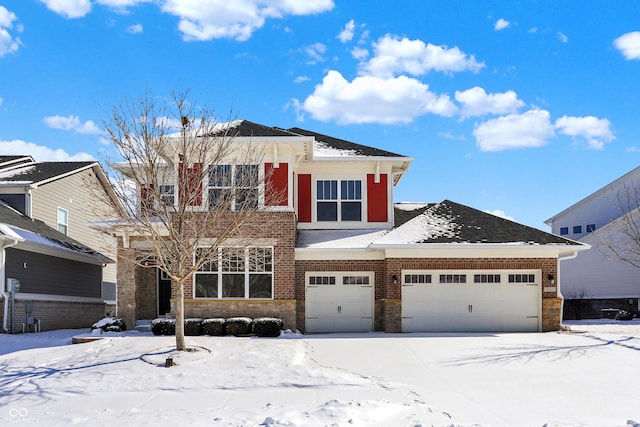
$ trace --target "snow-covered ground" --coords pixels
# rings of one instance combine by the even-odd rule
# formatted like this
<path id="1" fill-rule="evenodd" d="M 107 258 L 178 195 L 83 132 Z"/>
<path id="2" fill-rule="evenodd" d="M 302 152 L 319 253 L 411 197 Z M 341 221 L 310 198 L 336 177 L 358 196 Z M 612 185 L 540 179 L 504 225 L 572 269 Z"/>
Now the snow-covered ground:
<path id="1" fill-rule="evenodd" d="M 604 321 L 572 322 L 570 332 L 527 334 L 347 334 L 313 335 L 286 334 L 279 338 L 187 337 L 187 344 L 198 351 L 176 354 L 171 349 L 174 337 L 155 337 L 145 333 L 108 334 L 93 343 L 70 345 L 71 337 L 87 331 L 66 330 L 20 335 L 0 335 L 0 425 L 68 426 L 73 425 L 110 426 L 344 426 L 359 425 L 406 426 L 624 426 L 640 424 L 640 320 L 628 322 Z M 166 357 L 173 355 L 176 366 L 165 368 Z"/>

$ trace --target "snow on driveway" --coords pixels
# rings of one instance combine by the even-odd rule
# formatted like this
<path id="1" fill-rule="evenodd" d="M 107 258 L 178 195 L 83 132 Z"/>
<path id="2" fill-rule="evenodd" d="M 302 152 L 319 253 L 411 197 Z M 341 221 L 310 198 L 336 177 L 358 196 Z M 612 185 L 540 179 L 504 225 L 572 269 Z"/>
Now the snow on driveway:
<path id="1" fill-rule="evenodd" d="M 601 321 L 573 323 L 571 332 L 528 334 L 372 334 L 284 335 L 282 339 L 219 337 L 187 337 L 187 344 L 198 351 L 177 354 L 170 349 L 175 339 L 138 333 L 108 334 L 101 340 L 86 344 L 69 345 L 71 336 L 85 332 L 69 330 L 20 335 L 0 335 L 0 425 L 68 426 L 75 425 L 110 426 L 114 425 L 159 426 L 169 425 L 212 426 L 337 426 L 366 425 L 393 426 L 635 426 L 640 420 L 640 405 L 635 384 L 640 376 L 640 321 L 625 322 Z M 166 356 L 173 356 L 177 366 L 164 368 Z"/>

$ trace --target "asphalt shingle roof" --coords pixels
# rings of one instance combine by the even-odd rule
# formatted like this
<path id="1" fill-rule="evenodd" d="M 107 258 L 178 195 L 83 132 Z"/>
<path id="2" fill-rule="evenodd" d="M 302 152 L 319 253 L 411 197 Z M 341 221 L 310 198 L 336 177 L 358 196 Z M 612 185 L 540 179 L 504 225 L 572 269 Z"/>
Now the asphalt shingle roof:
<path id="1" fill-rule="evenodd" d="M 0 177 L 0 181 L 24 181 L 37 183 L 43 181 L 86 167 L 95 163 L 94 161 L 87 161 L 83 162 L 51 162 L 31 163 L 27 164 L 20 168 L 14 170 L 13 173 L 3 177 Z"/>
<path id="2" fill-rule="evenodd" d="M 402 155 L 383 150 L 376 148 L 363 145 L 332 137 L 314 132 L 295 127 L 287 130 L 292 133 L 304 136 L 312 136 L 318 141 L 322 142 L 335 149 L 340 150 L 351 151 L 358 155 L 362 156 L 385 157 L 407 157 Z"/>

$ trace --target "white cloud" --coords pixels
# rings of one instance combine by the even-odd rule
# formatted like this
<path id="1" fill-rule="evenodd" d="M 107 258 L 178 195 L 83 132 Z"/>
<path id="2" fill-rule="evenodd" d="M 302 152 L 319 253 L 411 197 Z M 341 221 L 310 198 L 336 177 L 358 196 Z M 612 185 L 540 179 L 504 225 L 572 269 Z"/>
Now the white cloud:
<path id="1" fill-rule="evenodd" d="M 615 137 L 613 133 L 610 129 L 610 122 L 606 119 L 599 119 L 593 116 L 577 117 L 571 117 L 566 115 L 556 120 L 555 126 L 560 134 L 571 136 L 575 139 L 582 139 L 586 140 L 588 148 L 598 150 L 602 149 L 605 143 L 613 141 Z"/>
<path id="2" fill-rule="evenodd" d="M 294 79 L 294 83 L 302 83 L 310 80 L 311 79 L 307 76 L 298 76 Z"/>
<path id="3" fill-rule="evenodd" d="M 127 32 L 131 33 L 132 34 L 138 34 L 143 32 L 143 26 L 140 24 L 136 24 L 128 27 Z"/>
<path id="4" fill-rule="evenodd" d="M 309 62 L 311 64 L 315 64 L 319 62 L 323 62 L 325 60 L 323 55 L 327 52 L 327 47 L 323 44 L 318 42 L 313 44 L 306 47 L 305 50 L 306 54 L 311 58 Z"/>
<path id="5" fill-rule="evenodd" d="M 406 38 L 400 39 L 394 36 L 387 34 L 374 43 L 374 56 L 362 66 L 362 73 L 379 77 L 390 77 L 397 74 L 409 73 L 416 76 L 425 74 L 430 71 L 438 71 L 448 73 L 466 71 L 479 72 L 485 65 L 476 61 L 474 55 L 467 55 L 457 47 L 449 48 L 445 46 L 437 46 L 430 43 L 426 44 L 419 39 L 413 40 Z"/>
<path id="6" fill-rule="evenodd" d="M 616 48 L 620 51 L 627 60 L 640 59 L 640 31 L 633 32 L 627 33 L 614 40 L 614 44 Z"/>
<path id="7" fill-rule="evenodd" d="M 48 116 L 44 118 L 44 123 L 51 128 L 65 130 L 71 130 L 77 133 L 86 134 L 100 134 L 102 132 L 93 121 L 89 120 L 84 122 L 81 122 L 78 116 L 67 116 L 67 117 L 55 115 L 56 116 Z"/>
<path id="8" fill-rule="evenodd" d="M 49 9 L 57 14 L 70 19 L 83 17 L 91 11 L 92 7 L 90 0 L 40 0 Z"/>
<path id="9" fill-rule="evenodd" d="M 440 137 L 451 140 L 463 141 L 467 140 L 465 136 L 461 134 L 456 136 L 449 132 L 439 132 L 438 135 Z"/>
<path id="10" fill-rule="evenodd" d="M 507 215 L 505 211 L 500 209 L 497 209 L 493 210 L 484 210 L 485 213 L 487 213 L 509 220 L 514 221 L 516 220 L 512 217 L 508 215 Z"/>
<path id="11" fill-rule="evenodd" d="M 155 0 L 95 0 L 95 3 L 103 5 L 109 7 L 113 9 L 121 10 L 125 10 L 126 8 L 135 6 L 142 3 L 149 3 Z"/>
<path id="12" fill-rule="evenodd" d="M 333 9 L 333 0 L 309 0 L 303 1 L 283 0 L 267 2 L 260 0 L 228 1 L 221 0 L 164 0 L 161 4 L 161 11 L 179 17 L 178 29 L 182 32 L 184 41 L 203 41 L 220 38 L 228 38 L 243 41 L 249 39 L 254 32 L 263 26 L 267 18 L 281 18 L 288 15 L 309 15 L 323 12 Z"/>
<path id="13" fill-rule="evenodd" d="M 52 149 L 48 147 L 38 145 L 33 143 L 20 140 L 16 140 L 8 141 L 0 140 L 0 152 L 6 155 L 30 155 L 37 161 L 89 161 L 94 159 L 90 154 L 82 152 L 71 155 L 60 149 Z"/>
<path id="14" fill-rule="evenodd" d="M 338 36 L 337 36 L 342 43 L 350 42 L 353 38 L 355 29 L 355 22 L 352 18 L 345 26 L 344 29 L 340 32 Z"/>
<path id="15" fill-rule="evenodd" d="M 640 148 L 639 148 L 635 146 L 630 146 L 632 147 L 628 147 L 623 151 L 628 152 L 640 152 Z"/>
<path id="16" fill-rule="evenodd" d="M 361 61 L 365 59 L 369 56 L 369 51 L 366 49 L 361 47 L 355 46 L 351 51 L 351 53 L 352 57 L 356 59 Z"/>
<path id="17" fill-rule="evenodd" d="M 13 23 L 17 18 L 15 14 L 4 7 L 0 5 L 0 58 L 7 54 L 17 51 L 21 43 L 20 39 L 11 35 L 8 30 L 13 28 Z"/>
<path id="18" fill-rule="evenodd" d="M 557 35 L 559 41 L 563 43 L 568 43 L 568 36 L 567 36 L 561 32 L 558 32 Z"/>
<path id="19" fill-rule="evenodd" d="M 404 76 L 393 78 L 383 78 L 372 76 L 360 76 L 349 83 L 338 71 L 332 70 L 326 74 L 321 84 L 317 85 L 313 93 L 303 103 L 304 110 L 310 113 L 315 119 L 323 121 L 336 120 L 339 124 L 360 123 L 381 123 L 385 124 L 404 123 L 409 123 L 416 117 L 427 114 L 434 114 L 450 117 L 456 112 L 456 108 L 447 95 L 437 95 L 429 90 L 428 86 L 415 79 Z"/>
<path id="20" fill-rule="evenodd" d="M 502 93 L 496 93 L 488 94 L 482 87 L 476 87 L 463 91 L 455 91 L 455 99 L 462 104 L 461 115 L 463 118 L 475 116 L 480 116 L 488 114 L 501 114 L 514 113 L 526 104 L 518 98 L 516 93 L 510 90 Z"/>
<path id="21" fill-rule="evenodd" d="M 502 18 L 501 18 L 497 20 L 493 28 L 497 31 L 500 31 L 505 29 L 509 27 L 510 26 L 510 22 Z"/>
<path id="22" fill-rule="evenodd" d="M 546 145 L 548 139 L 555 135 L 554 128 L 550 122 L 550 115 L 548 111 L 544 110 L 534 109 L 521 114 L 512 114 L 494 119 L 475 125 L 473 133 L 476 139 L 476 142 L 481 151 L 492 151 L 490 152 L 529 147 L 538 147 Z"/>

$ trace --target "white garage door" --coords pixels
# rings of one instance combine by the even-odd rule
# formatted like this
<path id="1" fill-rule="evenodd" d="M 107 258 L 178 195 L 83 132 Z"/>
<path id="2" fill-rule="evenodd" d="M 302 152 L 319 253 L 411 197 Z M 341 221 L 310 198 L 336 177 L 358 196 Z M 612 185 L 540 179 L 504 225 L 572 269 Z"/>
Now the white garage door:
<path id="1" fill-rule="evenodd" d="M 402 328 L 404 332 L 464 332 L 539 331 L 541 287 L 541 274 L 540 270 L 526 271 L 479 271 L 475 270 L 455 271 L 403 271 L 402 304 Z"/>
<path id="2" fill-rule="evenodd" d="M 306 283 L 306 303 L 305 307 L 306 315 L 306 332 L 310 333 L 327 332 L 366 332 L 373 331 L 374 274 L 370 272 L 345 272 L 317 273 L 307 272 L 305 277 Z"/>

